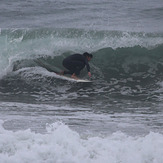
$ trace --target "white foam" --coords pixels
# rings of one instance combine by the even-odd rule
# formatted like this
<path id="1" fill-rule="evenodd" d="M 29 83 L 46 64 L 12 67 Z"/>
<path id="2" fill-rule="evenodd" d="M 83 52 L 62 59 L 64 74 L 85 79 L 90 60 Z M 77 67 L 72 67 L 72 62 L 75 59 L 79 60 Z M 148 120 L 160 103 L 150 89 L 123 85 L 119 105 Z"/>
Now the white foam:
<path id="1" fill-rule="evenodd" d="M 30 129 L 24 131 L 20 131 L 14 132 L 5 130 L 2 126 L 2 122 L 1 120 L 0 131 L 0 157 L 1 163 L 7 163 L 11 162 L 15 163 L 20 162 L 33 162 L 37 163 L 44 162 L 49 163 L 53 162 L 58 163 L 100 163 L 98 162 L 107 163 L 115 163 L 119 162 L 124 163 L 163 163 L 163 135 L 158 133 L 154 133 L 152 132 L 145 136 L 133 137 L 124 134 L 120 132 L 113 133 L 112 135 L 104 136 L 83 136 L 72 130 L 66 125 L 60 122 L 52 123 L 54 124 L 47 125 L 47 134 L 42 134 L 31 132 Z"/>

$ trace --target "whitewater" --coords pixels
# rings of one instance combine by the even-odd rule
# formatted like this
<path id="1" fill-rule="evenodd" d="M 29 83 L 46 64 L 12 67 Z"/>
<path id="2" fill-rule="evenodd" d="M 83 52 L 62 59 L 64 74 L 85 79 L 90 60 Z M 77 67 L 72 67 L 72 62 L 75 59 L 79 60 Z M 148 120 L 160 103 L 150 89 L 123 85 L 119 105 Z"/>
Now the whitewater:
<path id="1" fill-rule="evenodd" d="M 150 0 L 122 0 L 118 1 L 110 0 L 104 0 L 100 1 L 96 0 L 63 0 L 59 1 L 51 0 L 37 0 L 26 1 L 18 0 L 8 1 L 2 0 L 0 7 L 0 127 L 0 163 L 17 163 L 21 162 L 26 163 L 32 162 L 45 163 L 115 163 L 163 163 L 163 157 L 163 39 L 163 4 L 162 0 L 158 0 L 154 1 Z M 53 71 L 63 71 L 62 61 L 65 57 L 75 53 L 83 53 L 87 51 L 93 54 L 93 58 L 90 63 L 91 71 L 92 75 L 91 79 L 92 83 L 78 83 L 64 80 L 56 75 Z M 85 68 L 80 74 L 80 78 L 89 79 Z M 43 64 L 39 64 L 40 60 Z M 47 69 L 42 65 L 46 65 Z"/>

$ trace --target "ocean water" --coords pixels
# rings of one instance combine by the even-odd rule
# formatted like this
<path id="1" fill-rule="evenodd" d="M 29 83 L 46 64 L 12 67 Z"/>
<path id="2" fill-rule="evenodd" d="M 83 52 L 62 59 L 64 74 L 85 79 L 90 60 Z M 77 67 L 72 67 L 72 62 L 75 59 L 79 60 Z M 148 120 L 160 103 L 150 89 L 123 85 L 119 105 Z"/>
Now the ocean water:
<path id="1" fill-rule="evenodd" d="M 118 0 L 62 0 L 58 1 L 52 0 L 1 0 L 0 11 L 0 163 L 26 163 L 30 162 L 47 163 L 146 163 L 163 163 L 163 0 Z M 40 61 L 50 69 L 56 71 L 60 71 L 64 69 L 62 65 L 62 60 L 67 56 L 74 53 L 82 53 L 86 51 L 93 54 L 93 58 L 90 64 L 92 76 L 92 83 L 77 83 L 65 80 L 59 77 L 54 73 L 44 68 L 38 61 Z M 88 79 L 87 72 L 85 68 L 81 73 L 80 77 Z"/>

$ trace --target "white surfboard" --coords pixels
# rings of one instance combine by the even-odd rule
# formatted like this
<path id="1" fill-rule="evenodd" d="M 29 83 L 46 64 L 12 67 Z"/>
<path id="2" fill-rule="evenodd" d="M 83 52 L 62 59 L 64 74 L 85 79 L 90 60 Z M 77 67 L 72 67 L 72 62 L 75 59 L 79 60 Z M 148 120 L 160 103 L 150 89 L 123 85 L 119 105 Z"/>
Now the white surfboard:
<path id="1" fill-rule="evenodd" d="M 58 75 L 58 78 L 65 80 L 72 81 L 72 82 L 85 83 L 91 83 L 92 81 L 85 79 L 75 79 L 67 76 L 61 75 L 56 74 L 57 77 Z"/>
<path id="2" fill-rule="evenodd" d="M 35 61 L 37 63 L 46 69 L 50 72 L 51 72 L 55 73 L 55 77 L 59 78 L 60 79 L 66 80 L 74 82 L 80 82 L 87 83 L 91 83 L 92 81 L 85 79 L 76 79 L 66 76 L 58 74 L 58 72 L 54 71 L 52 68 L 45 64 L 41 61 L 38 59 Z"/>

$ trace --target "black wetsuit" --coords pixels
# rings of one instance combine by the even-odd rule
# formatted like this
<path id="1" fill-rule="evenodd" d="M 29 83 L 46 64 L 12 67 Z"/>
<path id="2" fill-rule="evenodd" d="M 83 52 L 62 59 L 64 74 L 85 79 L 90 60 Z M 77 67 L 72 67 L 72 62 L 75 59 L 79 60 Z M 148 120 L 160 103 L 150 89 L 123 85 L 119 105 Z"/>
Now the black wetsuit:
<path id="1" fill-rule="evenodd" d="M 64 74 L 71 74 L 75 73 L 75 75 L 79 75 L 81 70 L 85 67 L 85 64 L 89 73 L 90 71 L 90 66 L 89 66 L 87 58 L 83 55 L 79 54 L 74 54 L 72 55 L 71 55 L 64 59 L 62 64 L 64 64 L 62 65 L 70 71 L 64 71 Z"/>

